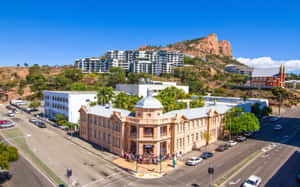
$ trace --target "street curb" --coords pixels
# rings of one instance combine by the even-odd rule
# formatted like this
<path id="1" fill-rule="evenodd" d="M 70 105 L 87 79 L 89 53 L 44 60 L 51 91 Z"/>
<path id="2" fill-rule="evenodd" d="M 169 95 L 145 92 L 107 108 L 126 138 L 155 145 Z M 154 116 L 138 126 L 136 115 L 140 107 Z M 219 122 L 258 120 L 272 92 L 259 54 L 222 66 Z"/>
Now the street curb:
<path id="1" fill-rule="evenodd" d="M 262 154 L 263 154 L 263 152 L 259 150 L 260 151 L 257 151 L 253 153 L 249 156 L 240 162 L 232 169 L 228 172 L 227 173 L 232 173 L 230 172 L 234 171 L 227 179 L 220 184 L 219 185 L 215 183 L 214 186 L 224 186 L 222 185 L 228 182 L 228 181 L 239 173 L 239 171 L 243 170 L 243 169 L 255 160 Z M 254 154 L 256 154 L 255 156 L 248 161 L 247 162 L 246 164 L 239 168 L 235 171 L 236 167 L 237 167 Z M 226 176 L 228 174 L 225 174 L 225 175 Z M 218 179 L 220 180 L 223 178 Z"/>

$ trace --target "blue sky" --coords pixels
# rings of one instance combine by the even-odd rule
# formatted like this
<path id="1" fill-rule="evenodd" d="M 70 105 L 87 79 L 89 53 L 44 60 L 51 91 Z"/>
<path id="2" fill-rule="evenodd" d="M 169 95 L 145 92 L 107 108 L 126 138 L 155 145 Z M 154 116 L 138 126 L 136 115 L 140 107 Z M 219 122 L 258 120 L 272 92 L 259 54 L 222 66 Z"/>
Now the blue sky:
<path id="1" fill-rule="evenodd" d="M 263 0 L 217 1 L 200 0 L 170 1 L 166 0 L 138 1 L 127 1 L 73 0 L 31 1 L 33 0 L 19 1 L 10 0 L 0 2 L 0 66 L 23 64 L 26 60 L 30 64 L 45 64 L 52 65 L 73 64 L 76 58 L 98 56 L 111 49 L 135 49 L 145 44 L 158 45 L 164 45 L 178 41 L 206 36 L 211 33 L 216 33 L 220 40 L 228 40 L 232 43 L 234 57 L 240 57 L 251 60 L 263 57 L 269 57 L 276 62 L 297 61 L 300 57 L 300 15 L 299 10 L 300 2 L 294 1 Z"/>

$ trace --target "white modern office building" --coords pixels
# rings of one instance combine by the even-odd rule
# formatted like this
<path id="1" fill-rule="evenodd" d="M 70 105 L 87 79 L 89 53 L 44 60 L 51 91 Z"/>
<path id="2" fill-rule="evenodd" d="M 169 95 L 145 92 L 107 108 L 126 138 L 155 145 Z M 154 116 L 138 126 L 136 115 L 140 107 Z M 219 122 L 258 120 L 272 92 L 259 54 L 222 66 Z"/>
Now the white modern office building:
<path id="1" fill-rule="evenodd" d="M 80 109 L 82 105 L 87 105 L 91 102 L 93 102 L 97 101 L 97 93 L 92 91 L 44 91 L 44 112 L 45 116 L 51 119 L 55 120 L 57 114 L 61 114 L 65 115 L 68 119 L 69 122 L 75 123 L 79 123 L 80 116 L 79 113 L 79 109 Z"/>
<path id="2" fill-rule="evenodd" d="M 183 66 L 184 62 L 184 55 L 178 51 L 165 51 L 167 50 L 149 51 L 128 50 L 126 51 L 112 50 L 106 52 L 102 57 L 96 58 L 97 57 L 89 58 L 77 59 L 75 62 L 75 66 L 80 69 L 85 73 L 89 73 L 93 72 L 100 73 L 109 71 L 109 67 L 119 67 L 123 68 L 127 72 L 134 72 L 139 73 L 143 72 L 146 73 L 159 75 L 163 73 L 172 73 L 174 68 Z"/>
<path id="3" fill-rule="evenodd" d="M 139 80 L 139 84 L 117 84 L 115 90 L 118 92 L 124 92 L 130 95 L 136 95 L 140 97 L 142 96 L 145 97 L 147 96 L 147 91 L 148 87 L 152 92 L 152 95 L 155 96 L 162 90 L 169 87 L 175 87 L 179 89 L 182 89 L 185 93 L 189 93 L 189 86 L 187 86 L 177 85 L 176 82 L 168 82 L 156 81 L 152 81 L 149 79 L 143 79 L 143 78 Z"/>

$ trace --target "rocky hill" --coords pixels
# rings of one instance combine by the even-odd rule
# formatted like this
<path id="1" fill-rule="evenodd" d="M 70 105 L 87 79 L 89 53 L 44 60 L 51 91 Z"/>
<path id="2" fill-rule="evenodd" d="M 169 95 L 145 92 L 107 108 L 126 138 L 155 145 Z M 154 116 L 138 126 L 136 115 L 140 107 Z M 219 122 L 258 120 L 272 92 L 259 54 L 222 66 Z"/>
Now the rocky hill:
<path id="1" fill-rule="evenodd" d="M 182 51 L 180 52 L 193 56 L 204 58 L 208 55 L 217 55 L 223 57 L 228 57 L 232 59 L 233 55 L 232 54 L 232 48 L 230 42 L 226 40 L 218 41 L 218 38 L 216 34 L 211 34 L 207 36 L 206 37 L 183 41 L 172 44 L 170 44 L 164 47 L 156 46 L 152 46 L 148 45 L 140 47 L 138 50 L 155 50 L 159 49 L 171 51 L 176 50 Z"/>

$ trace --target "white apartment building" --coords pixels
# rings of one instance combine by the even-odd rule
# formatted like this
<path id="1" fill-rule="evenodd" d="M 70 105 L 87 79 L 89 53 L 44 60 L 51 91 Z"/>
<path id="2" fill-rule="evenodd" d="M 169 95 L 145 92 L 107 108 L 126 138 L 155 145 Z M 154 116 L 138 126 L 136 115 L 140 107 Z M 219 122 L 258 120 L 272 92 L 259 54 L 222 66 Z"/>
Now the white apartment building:
<path id="1" fill-rule="evenodd" d="M 123 68 L 126 72 L 132 72 L 141 73 L 141 72 L 160 75 L 162 73 L 172 73 L 174 68 L 178 66 L 183 66 L 184 62 L 184 55 L 178 51 L 168 51 L 164 50 L 152 51 L 146 51 L 128 50 L 126 51 L 112 50 L 106 52 L 103 57 L 99 58 L 91 58 L 77 59 L 75 62 L 75 66 L 81 70 L 86 73 L 95 72 L 100 73 L 109 71 L 109 67 L 119 67 Z"/>
<path id="2" fill-rule="evenodd" d="M 189 86 L 185 86 L 177 85 L 176 82 L 168 82 L 156 81 L 152 81 L 148 79 L 144 80 L 143 78 L 139 80 L 139 84 L 116 84 L 116 91 L 119 92 L 124 92 L 130 95 L 136 95 L 140 97 L 142 96 L 145 97 L 147 96 L 147 92 L 148 88 L 152 91 L 152 95 L 155 96 L 162 90 L 169 87 L 175 87 L 179 89 L 182 89 L 185 93 L 189 93 Z"/>
<path id="3" fill-rule="evenodd" d="M 79 68 L 84 73 L 93 73 L 93 72 L 97 73 L 101 73 L 106 72 L 108 71 L 111 64 L 107 59 L 103 58 L 91 57 L 93 58 L 88 58 L 76 59 L 75 62 L 75 67 Z"/>
<path id="4" fill-rule="evenodd" d="M 87 105 L 91 102 L 93 102 L 97 101 L 97 93 L 93 91 L 44 91 L 44 112 L 45 116 L 51 119 L 55 120 L 57 114 L 62 114 L 66 116 L 67 116 L 69 122 L 75 123 L 79 123 L 80 116 L 79 113 L 79 109 L 80 109 L 82 105 Z"/>

